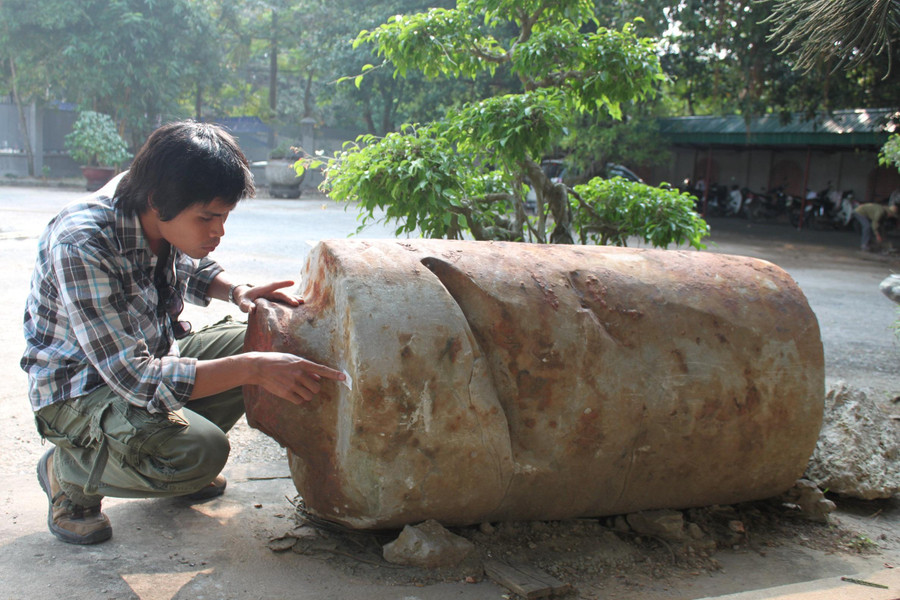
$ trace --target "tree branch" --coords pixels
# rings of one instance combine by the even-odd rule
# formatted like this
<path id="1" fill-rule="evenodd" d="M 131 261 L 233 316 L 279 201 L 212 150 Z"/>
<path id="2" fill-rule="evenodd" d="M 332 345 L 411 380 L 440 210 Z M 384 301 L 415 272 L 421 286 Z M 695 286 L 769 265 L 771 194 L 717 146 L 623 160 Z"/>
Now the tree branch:
<path id="1" fill-rule="evenodd" d="M 773 24 L 774 30 L 769 39 L 781 38 L 776 50 L 783 54 L 796 47 L 799 53 L 796 63 L 797 68 L 809 72 L 823 58 L 834 57 L 838 59 L 835 69 L 843 65 L 857 65 L 882 52 L 888 55 L 888 75 L 891 67 L 891 46 L 900 31 L 900 3 L 895 0 L 770 0 L 774 5 L 772 14 L 763 22 Z"/>

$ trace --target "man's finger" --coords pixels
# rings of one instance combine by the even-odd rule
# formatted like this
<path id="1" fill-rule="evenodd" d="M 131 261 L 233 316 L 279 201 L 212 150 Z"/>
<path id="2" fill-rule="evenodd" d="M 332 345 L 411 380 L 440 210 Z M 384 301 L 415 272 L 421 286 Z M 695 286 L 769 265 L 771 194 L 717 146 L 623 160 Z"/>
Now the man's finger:
<path id="1" fill-rule="evenodd" d="M 298 306 L 303 303 L 302 297 L 297 296 L 281 292 L 278 292 L 271 295 L 271 300 L 283 302 L 292 306 Z"/>
<path id="2" fill-rule="evenodd" d="M 300 389 L 301 393 L 306 392 L 310 393 L 314 395 L 321 391 L 321 386 L 315 378 L 311 377 L 303 377 L 299 382 L 298 388 Z"/>
<path id="3" fill-rule="evenodd" d="M 307 370 L 310 374 L 314 374 L 329 379 L 343 381 L 346 377 L 344 373 L 329 367 L 316 363 L 307 361 Z"/>
<path id="4" fill-rule="evenodd" d="M 253 289 L 257 290 L 257 294 L 262 295 L 260 294 L 268 293 L 285 288 L 293 286 L 296 283 L 292 280 L 282 280 L 255 287 Z"/>
<path id="5" fill-rule="evenodd" d="M 256 306 L 254 301 L 248 298 L 245 298 L 241 300 L 239 307 L 240 310 L 245 313 L 250 313 Z"/>

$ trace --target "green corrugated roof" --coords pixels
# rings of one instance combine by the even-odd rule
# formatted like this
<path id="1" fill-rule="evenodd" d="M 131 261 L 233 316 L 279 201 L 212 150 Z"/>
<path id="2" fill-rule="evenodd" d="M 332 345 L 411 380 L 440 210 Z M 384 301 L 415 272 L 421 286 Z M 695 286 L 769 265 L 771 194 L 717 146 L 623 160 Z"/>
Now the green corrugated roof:
<path id="1" fill-rule="evenodd" d="M 741 115 L 678 117 L 660 119 L 660 132 L 676 145 L 776 146 L 826 146 L 839 147 L 882 146 L 887 140 L 891 133 L 900 132 L 900 111 L 892 109 L 858 109 L 838 111 L 809 118 L 796 114 L 785 120 L 782 115 L 770 114 L 751 119 L 748 124 Z"/>

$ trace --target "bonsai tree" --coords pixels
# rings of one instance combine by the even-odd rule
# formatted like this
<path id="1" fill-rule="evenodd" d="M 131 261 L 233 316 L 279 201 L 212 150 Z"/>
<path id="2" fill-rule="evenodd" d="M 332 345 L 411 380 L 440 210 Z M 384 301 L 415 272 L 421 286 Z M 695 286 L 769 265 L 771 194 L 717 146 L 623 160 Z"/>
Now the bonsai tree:
<path id="1" fill-rule="evenodd" d="M 684 242 L 699 248 L 709 227 L 673 189 L 643 187 L 610 193 L 591 185 L 576 193 L 565 185 L 554 181 L 541 169 L 541 159 L 561 141 L 571 120 L 582 114 L 602 111 L 621 119 L 622 105 L 650 96 L 663 77 L 654 41 L 636 36 L 633 23 L 616 30 L 603 28 L 594 16 L 594 3 L 588 0 L 458 0 L 454 9 L 433 8 L 423 13 L 396 16 L 372 31 L 360 32 L 355 45 L 370 44 L 399 77 L 415 69 L 429 78 L 477 78 L 505 68 L 519 79 L 519 93 L 500 94 L 449 109 L 443 119 L 421 124 L 407 124 L 381 138 L 361 136 L 330 158 L 305 157 L 296 163 L 297 171 L 324 166 L 325 180 L 320 187 L 337 200 L 357 203 L 365 222 L 379 218 L 398 223 L 397 234 L 419 231 L 427 237 L 464 238 L 562 243 L 593 242 L 625 244 L 626 235 L 634 233 L 655 245 Z M 601 197 L 619 199 L 621 210 L 600 210 Z M 533 214 L 525 202 L 529 187 L 537 199 Z M 354 80 L 356 84 L 377 67 L 367 64 Z M 656 206 L 631 216 L 628 211 L 647 205 Z"/>
<path id="2" fill-rule="evenodd" d="M 274 148 L 269 151 L 269 158 L 272 160 L 284 160 L 289 161 L 292 163 L 296 162 L 301 156 L 300 150 L 297 146 L 283 142 L 281 142 Z"/>
<path id="3" fill-rule="evenodd" d="M 92 111 L 82 111 L 73 126 L 73 131 L 65 137 L 65 145 L 73 159 L 81 165 L 89 167 L 109 167 L 118 168 L 132 156 L 125 142 L 119 134 L 113 121 L 108 115 Z"/>

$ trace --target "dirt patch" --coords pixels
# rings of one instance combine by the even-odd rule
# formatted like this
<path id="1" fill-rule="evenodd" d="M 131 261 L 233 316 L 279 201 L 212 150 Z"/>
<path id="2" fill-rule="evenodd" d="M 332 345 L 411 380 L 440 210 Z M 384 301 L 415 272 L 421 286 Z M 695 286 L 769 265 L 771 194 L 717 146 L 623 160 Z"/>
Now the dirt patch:
<path id="1" fill-rule="evenodd" d="M 270 549 L 277 552 L 290 551 L 321 560 L 344 574 L 387 585 L 431 585 L 443 582 L 478 582 L 485 578 L 484 564 L 489 561 L 526 565 L 567 585 L 566 598 L 616 598 L 628 600 L 669 597 L 667 592 L 681 588 L 686 581 L 705 578 L 723 571 L 721 555 L 753 555 L 764 559 L 775 552 L 800 546 L 825 554 L 867 556 L 900 549 L 896 525 L 900 507 L 895 500 L 866 502 L 834 498 L 842 508 L 827 523 L 809 521 L 793 506 L 776 499 L 726 506 L 715 506 L 682 511 L 686 531 L 693 531 L 680 542 L 634 532 L 623 516 L 562 521 L 511 522 L 450 529 L 474 544 L 475 551 L 460 565 L 454 568 L 426 569 L 393 565 L 382 558 L 382 546 L 398 537 L 398 531 L 368 532 L 353 531 L 309 516 L 298 497 L 297 511 L 293 516 L 296 527 L 282 537 L 270 540 Z"/>

